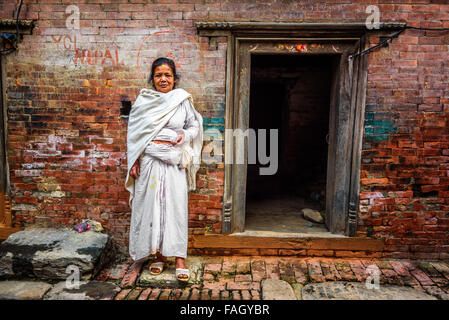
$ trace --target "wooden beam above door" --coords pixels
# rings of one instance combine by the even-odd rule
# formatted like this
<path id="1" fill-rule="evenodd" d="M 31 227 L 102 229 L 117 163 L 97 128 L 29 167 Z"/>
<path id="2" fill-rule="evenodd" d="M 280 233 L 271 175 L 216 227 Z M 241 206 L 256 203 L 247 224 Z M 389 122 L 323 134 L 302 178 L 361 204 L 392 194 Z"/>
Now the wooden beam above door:
<path id="1" fill-rule="evenodd" d="M 252 22 L 238 21 L 234 22 L 230 21 L 199 21 L 194 24 L 196 24 L 197 29 L 235 29 L 233 30 L 242 29 L 248 29 L 252 30 L 257 29 L 263 29 L 267 30 L 274 29 L 316 29 L 314 30 L 323 29 L 347 30 L 350 29 L 362 29 L 366 30 L 366 22 L 344 23 L 320 23 L 298 22 Z M 381 22 L 379 25 L 380 29 L 400 29 L 405 27 L 407 23 L 395 22 Z"/>

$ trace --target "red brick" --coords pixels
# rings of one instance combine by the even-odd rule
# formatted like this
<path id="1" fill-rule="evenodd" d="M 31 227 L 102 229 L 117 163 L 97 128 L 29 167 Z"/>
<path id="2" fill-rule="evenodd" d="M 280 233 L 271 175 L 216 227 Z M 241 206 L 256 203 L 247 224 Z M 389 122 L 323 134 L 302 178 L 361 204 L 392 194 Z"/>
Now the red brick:
<path id="1" fill-rule="evenodd" d="M 237 282 L 229 281 L 231 282 L 227 282 L 226 287 L 227 290 L 260 290 L 260 283 L 258 282 Z"/>
<path id="2" fill-rule="evenodd" d="M 146 288 L 148 289 L 144 289 L 141 293 L 138 298 L 138 300 L 147 300 L 152 290 L 151 288 Z"/>
<path id="3" fill-rule="evenodd" d="M 117 300 L 125 300 L 125 299 L 131 290 L 132 289 L 123 289 L 125 290 L 121 290 L 114 299 Z"/>
<path id="4" fill-rule="evenodd" d="M 416 269 L 409 272 L 419 281 L 419 283 L 423 286 L 429 286 L 434 285 L 433 281 L 422 271 L 420 269 Z"/>
<path id="5" fill-rule="evenodd" d="M 149 295 L 148 300 L 157 300 L 161 292 L 161 290 L 156 288 L 154 289 L 152 289 L 150 296 Z"/>

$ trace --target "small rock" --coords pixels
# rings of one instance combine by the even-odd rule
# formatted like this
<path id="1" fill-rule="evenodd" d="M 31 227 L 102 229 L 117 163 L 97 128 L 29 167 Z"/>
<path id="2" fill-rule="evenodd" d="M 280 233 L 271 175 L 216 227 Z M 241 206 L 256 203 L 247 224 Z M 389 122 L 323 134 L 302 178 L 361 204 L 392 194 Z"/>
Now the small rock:
<path id="1" fill-rule="evenodd" d="M 307 208 L 305 208 L 301 210 L 301 212 L 306 220 L 308 220 L 317 223 L 324 223 L 324 220 L 319 211 Z"/>
<path id="2" fill-rule="evenodd" d="M 46 228 L 44 229 L 35 229 L 20 231 L 9 236 L 8 239 L 0 244 L 0 277 L 16 277 L 20 276 L 35 277 L 42 279 L 66 279 L 68 275 L 67 271 L 67 267 L 72 266 L 76 266 L 79 270 L 82 279 L 85 280 L 89 279 L 99 271 L 103 265 L 109 261 L 113 252 L 111 239 L 108 235 L 91 231 L 80 233 L 70 229 L 62 229 Z"/>
<path id="3" fill-rule="evenodd" d="M 43 295 L 53 286 L 47 283 L 42 282 L 30 281 L 0 281 L 0 300 L 37 300 L 42 299 Z"/>
<path id="4" fill-rule="evenodd" d="M 262 300 L 298 300 L 293 289 L 288 282 L 282 280 L 270 279 L 264 279 L 261 284 L 262 296 Z"/>

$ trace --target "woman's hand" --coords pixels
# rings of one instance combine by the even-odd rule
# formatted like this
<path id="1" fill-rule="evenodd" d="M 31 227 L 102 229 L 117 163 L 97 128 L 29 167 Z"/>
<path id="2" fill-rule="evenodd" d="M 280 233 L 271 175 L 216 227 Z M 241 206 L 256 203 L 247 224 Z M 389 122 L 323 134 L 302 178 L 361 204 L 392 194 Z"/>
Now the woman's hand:
<path id="1" fill-rule="evenodd" d="M 176 144 L 175 142 L 173 145 L 180 144 L 184 141 L 184 134 L 179 134 L 177 138 Z"/>
<path id="2" fill-rule="evenodd" d="M 130 171 L 130 175 L 135 179 L 137 179 L 139 177 L 140 173 L 140 162 L 138 158 L 132 167 Z"/>

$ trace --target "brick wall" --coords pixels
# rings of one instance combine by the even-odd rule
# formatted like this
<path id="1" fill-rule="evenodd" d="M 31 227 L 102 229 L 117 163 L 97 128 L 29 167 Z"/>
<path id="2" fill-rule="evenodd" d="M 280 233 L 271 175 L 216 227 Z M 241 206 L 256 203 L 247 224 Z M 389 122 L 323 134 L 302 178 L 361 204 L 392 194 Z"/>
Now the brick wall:
<path id="1" fill-rule="evenodd" d="M 446 33 L 408 30 L 388 47 L 378 50 L 370 55 L 369 61 L 364 140 L 362 155 L 361 186 L 359 221 L 359 235 L 386 239 L 385 256 L 416 258 L 447 258 L 449 254 L 449 170 L 449 95 L 448 78 L 449 38 Z M 424 5 L 408 5 L 391 6 L 404 21 L 411 25 L 425 27 L 449 27 L 449 5 L 428 4 Z M 373 44 L 378 40 L 371 38 Z"/>
<path id="2" fill-rule="evenodd" d="M 17 51 L 7 56 L 8 157 L 15 225 L 39 223 L 71 224 L 86 216 L 101 221 L 117 240 L 127 243 L 130 211 L 127 205 L 128 194 L 123 187 L 126 170 L 126 120 L 119 117 L 122 102 L 134 101 L 140 89 L 145 86 L 150 62 L 159 55 L 173 57 L 177 62 L 182 79 L 180 85 L 193 94 L 197 108 L 205 118 L 205 128 L 223 129 L 226 43 L 223 37 L 210 41 L 197 35 L 193 22 L 200 20 L 311 22 L 364 22 L 367 16 L 364 9 L 371 3 L 379 6 L 382 21 L 398 21 L 421 27 L 449 27 L 449 7 L 444 0 L 361 0 L 356 3 L 347 0 L 305 1 L 247 1 L 171 0 L 157 1 L 123 0 L 117 1 L 25 0 L 20 17 L 37 20 L 33 34 L 25 36 Z M 406 30 L 388 46 L 370 53 L 361 177 L 361 198 L 358 235 L 386 239 L 387 249 L 391 256 L 448 258 L 449 254 L 448 226 L 449 222 L 449 136 L 447 131 L 449 106 L 448 73 L 448 54 L 449 36 L 445 33 Z M 220 232 L 223 188 L 223 166 L 202 165 L 198 178 L 198 190 L 190 195 L 189 218 L 192 233 Z M 76 3 L 80 10 L 80 30 L 66 29 L 67 6 Z M 1 0 L 0 5 L 1 18 L 12 18 L 17 5 L 15 1 Z M 379 39 L 374 36 L 369 39 L 374 45 Z"/>

